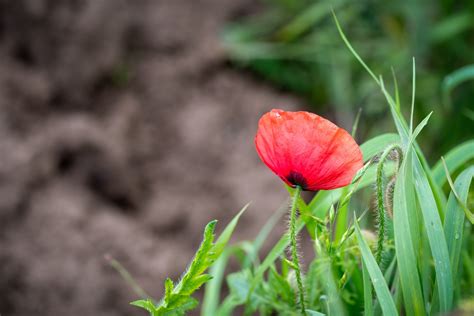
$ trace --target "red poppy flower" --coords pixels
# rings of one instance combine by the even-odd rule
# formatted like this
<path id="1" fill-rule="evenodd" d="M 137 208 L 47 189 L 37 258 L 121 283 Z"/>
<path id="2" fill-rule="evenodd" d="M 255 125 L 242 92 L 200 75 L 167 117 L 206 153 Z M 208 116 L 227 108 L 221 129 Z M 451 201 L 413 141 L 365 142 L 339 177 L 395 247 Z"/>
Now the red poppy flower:
<path id="1" fill-rule="evenodd" d="M 255 139 L 256 149 L 263 162 L 276 174 L 291 187 L 298 185 L 304 190 L 312 191 L 333 189 L 345 186 L 349 184 L 358 170 L 363 167 L 363 160 L 360 148 L 348 132 L 328 120 L 310 112 L 288 112 L 281 110 L 275 109 L 263 115 L 259 122 L 258 130 Z"/>

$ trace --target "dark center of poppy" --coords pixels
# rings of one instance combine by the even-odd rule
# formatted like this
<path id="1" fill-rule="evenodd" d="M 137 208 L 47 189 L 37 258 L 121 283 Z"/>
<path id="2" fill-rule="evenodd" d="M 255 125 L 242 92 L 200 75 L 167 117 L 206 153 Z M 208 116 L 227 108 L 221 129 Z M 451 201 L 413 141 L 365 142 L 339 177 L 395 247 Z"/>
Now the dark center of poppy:
<path id="1" fill-rule="evenodd" d="M 295 186 L 299 185 L 303 190 L 305 190 L 307 186 L 307 182 L 304 176 L 300 173 L 295 171 L 291 171 L 286 177 L 287 181 L 294 185 Z"/>

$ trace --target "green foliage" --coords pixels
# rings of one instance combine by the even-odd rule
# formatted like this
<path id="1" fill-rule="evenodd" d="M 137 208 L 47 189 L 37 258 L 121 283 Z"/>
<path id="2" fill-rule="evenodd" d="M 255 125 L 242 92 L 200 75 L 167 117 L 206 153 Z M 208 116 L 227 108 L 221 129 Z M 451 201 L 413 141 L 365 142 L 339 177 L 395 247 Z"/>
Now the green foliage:
<path id="1" fill-rule="evenodd" d="M 472 34 L 474 27 L 474 3 L 468 0 L 456 1 L 445 0 L 427 1 L 400 0 L 388 2 L 381 0 L 370 1 L 328 0 L 265 0 L 263 9 L 253 16 L 243 18 L 229 25 L 223 32 L 223 41 L 231 58 L 238 65 L 249 68 L 274 84 L 302 95 L 321 113 L 328 111 L 347 125 L 352 115 L 363 105 L 363 119 L 376 123 L 360 125 L 363 135 L 374 134 L 384 129 L 388 121 L 387 110 L 370 79 L 358 66 L 356 61 L 342 47 L 331 16 L 331 7 L 336 12 L 354 46 L 374 68 L 374 73 L 391 75 L 391 66 L 396 65 L 402 68 L 399 91 L 409 91 L 412 87 L 410 81 L 409 62 L 413 55 L 418 61 L 418 73 L 422 75 L 418 80 L 416 102 L 420 117 L 432 107 L 446 119 L 434 118 L 429 128 L 422 136 L 423 144 L 437 154 L 441 154 L 458 142 L 474 137 L 474 130 L 464 128 L 473 122 L 472 101 L 474 97 L 474 60 Z"/>
<path id="2" fill-rule="evenodd" d="M 165 295 L 161 302 L 155 306 L 151 300 L 141 300 L 133 302 L 130 304 L 146 309 L 152 316 L 171 315 L 175 316 L 184 315 L 187 310 L 194 309 L 199 302 L 190 296 L 205 283 L 211 279 L 210 275 L 203 273 L 215 260 L 219 254 L 213 251 L 215 247 L 213 243 L 214 239 L 214 231 L 217 221 L 212 221 L 205 227 L 204 238 L 194 258 L 186 272 L 181 279 L 179 283 L 175 287 L 171 279 L 166 279 L 165 284 Z"/>
<path id="3" fill-rule="evenodd" d="M 199 304 L 191 295 L 205 283 L 206 287 L 201 315 L 229 316 L 235 314 L 268 316 L 273 315 L 294 316 L 301 315 L 302 306 L 300 302 L 304 301 L 307 315 L 430 315 L 445 314 L 457 309 L 471 313 L 474 294 L 474 258 L 472 252 L 474 244 L 471 182 L 474 176 L 473 139 L 450 150 L 445 157 L 431 167 L 418 142 L 418 137 L 427 132 L 431 113 L 416 125 L 414 67 L 412 77 L 412 98 L 409 122 L 403 114 L 404 110 L 397 86 L 393 84 L 394 94 L 389 93 L 382 76 L 377 76 L 358 54 L 344 34 L 338 20 L 335 18 L 337 28 L 348 49 L 367 72 L 380 90 L 380 95 L 387 102 L 397 133 L 382 134 L 360 145 L 366 164 L 356 175 L 350 185 L 334 190 L 317 192 L 308 203 L 299 197 L 299 189 L 287 188 L 291 196 L 297 197 L 291 203 L 291 236 L 285 233 L 266 254 L 260 256 L 262 246 L 287 206 L 275 213 L 254 240 L 240 242 L 231 246 L 226 245 L 241 213 L 229 225 L 214 243 L 214 221 L 205 228 L 204 239 L 187 271 L 176 285 L 169 278 L 165 282 L 165 295 L 158 304 L 149 298 L 132 303 L 146 310 L 152 315 L 182 315 Z M 289 256 L 285 252 L 291 244 L 296 249 L 295 234 L 305 232 L 313 246 L 314 254 L 303 258 L 309 258 L 307 266 L 299 264 L 294 251 Z M 291 36 L 292 31 L 303 32 L 302 25 L 315 13 L 311 11 L 281 32 L 282 36 Z M 232 257 L 239 267 L 226 275 Z M 441 30 L 437 30 L 437 39 L 445 36 Z M 204 273 L 211 266 L 209 274 Z"/>
<path id="4" fill-rule="evenodd" d="M 205 229 L 203 240 L 191 263 L 179 282 L 175 285 L 171 279 L 166 279 L 165 284 L 165 295 L 157 305 L 152 299 L 144 299 L 135 301 L 130 304 L 147 310 L 151 316 L 176 316 L 185 315 L 186 312 L 197 307 L 198 301 L 192 297 L 192 294 L 200 288 L 205 283 L 212 279 L 211 275 L 204 272 L 217 260 L 224 250 L 224 248 L 228 242 L 235 227 L 241 215 L 248 206 L 247 204 L 229 224 L 215 243 L 214 240 L 214 232 L 217 221 L 215 220 L 208 223 Z"/>
<path id="5" fill-rule="evenodd" d="M 314 258 L 310 262 L 303 277 L 307 315 L 396 315 L 400 314 L 417 315 L 445 313 L 457 307 L 464 308 L 474 285 L 473 270 L 474 260 L 469 250 L 474 246 L 470 223 L 464 220 L 469 209 L 468 193 L 474 169 L 470 168 L 461 171 L 454 184 L 449 178 L 440 176 L 440 162 L 431 169 L 416 139 L 428 124 L 431 114 L 415 126 L 414 103 L 412 103 L 410 121 L 405 120 L 397 89 L 394 97 L 387 91 L 383 78 L 375 74 L 351 46 L 337 22 L 342 37 L 351 52 L 370 74 L 388 103 L 398 134 L 385 134 L 369 140 L 360 146 L 366 163 L 349 186 L 335 190 L 318 192 L 307 205 L 301 198 L 297 203 L 300 214 L 295 227 L 296 231 L 306 229 L 314 244 Z M 214 306 L 201 315 L 233 316 L 240 305 L 246 315 L 298 315 L 298 290 L 295 265 L 286 258 L 285 251 L 291 242 L 285 234 L 261 260 L 253 255 L 251 265 L 244 257 L 262 244 L 261 240 L 239 244 L 227 255 L 236 257 L 242 269 L 227 276 L 228 295 L 219 300 L 223 283 L 215 285 L 210 281 L 214 295 L 205 298 L 213 300 Z M 472 141 L 451 150 L 447 156 L 447 172 L 459 172 L 473 160 L 469 149 Z M 374 195 L 377 207 L 384 213 L 384 232 L 377 237 L 370 229 L 375 230 L 376 219 L 368 202 Z M 358 217 L 348 218 L 348 209 L 366 210 Z M 218 270 L 221 280 L 224 276 L 226 258 Z M 445 194 L 447 180 L 452 188 L 448 200 Z M 384 259 L 376 260 L 382 251 Z M 287 188 L 292 195 L 293 189 Z"/>

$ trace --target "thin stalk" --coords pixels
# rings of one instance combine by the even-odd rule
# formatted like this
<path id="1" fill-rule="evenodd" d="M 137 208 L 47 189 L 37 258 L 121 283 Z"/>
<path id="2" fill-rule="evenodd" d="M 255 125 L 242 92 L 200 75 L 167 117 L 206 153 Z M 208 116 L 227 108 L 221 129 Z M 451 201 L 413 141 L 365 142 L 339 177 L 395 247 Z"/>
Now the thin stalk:
<path id="1" fill-rule="evenodd" d="M 384 179 L 383 172 L 384 164 L 387 159 L 392 151 L 396 150 L 398 157 L 397 156 L 399 165 L 402 158 L 402 153 L 401 149 L 397 143 L 386 148 L 380 157 L 378 167 L 377 165 L 376 180 L 377 201 L 378 219 L 378 235 L 376 255 L 376 260 L 379 265 L 381 263 L 386 232 L 385 225 L 387 214 L 387 210 L 386 203 L 388 203 L 384 197 L 385 192 L 384 189 Z"/>
<path id="2" fill-rule="evenodd" d="M 302 314 L 306 315 L 305 305 L 304 290 L 302 280 L 299 260 L 297 246 L 297 240 L 296 233 L 297 235 L 296 222 L 296 218 L 297 204 L 301 191 L 301 187 L 297 185 L 295 189 L 290 211 L 290 224 L 289 231 L 291 246 L 292 261 L 295 270 L 298 289 L 301 305 Z"/>
<path id="3" fill-rule="evenodd" d="M 107 253 L 104 257 L 105 259 L 110 265 L 113 268 L 118 272 L 123 279 L 141 299 L 150 299 L 151 297 L 144 289 L 140 287 L 136 281 L 124 266 L 110 255 Z"/>

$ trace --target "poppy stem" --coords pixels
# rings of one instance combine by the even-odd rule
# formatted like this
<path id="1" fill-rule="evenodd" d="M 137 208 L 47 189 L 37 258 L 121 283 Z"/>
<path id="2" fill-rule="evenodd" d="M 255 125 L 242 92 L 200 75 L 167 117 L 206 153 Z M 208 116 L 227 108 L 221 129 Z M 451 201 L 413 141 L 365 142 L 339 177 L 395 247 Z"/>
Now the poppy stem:
<path id="1" fill-rule="evenodd" d="M 306 316 L 305 304 L 304 291 L 301 274 L 299 259 L 298 255 L 296 231 L 296 217 L 297 205 L 301 191 L 301 188 L 298 184 L 295 189 L 291 205 L 290 214 L 290 223 L 289 232 L 291 244 L 291 251 L 293 267 L 295 271 L 296 277 L 301 306 L 302 314 Z"/>
<path id="2" fill-rule="evenodd" d="M 384 251 L 384 243 L 387 235 L 386 230 L 386 222 L 388 218 L 388 213 L 387 213 L 391 206 L 389 206 L 390 200 L 385 196 L 384 173 L 384 166 L 385 162 L 389 159 L 392 152 L 396 152 L 396 158 L 398 161 L 398 167 L 399 167 L 403 158 L 403 153 L 401 149 L 398 144 L 393 144 L 386 148 L 379 158 L 379 162 L 377 167 L 376 176 L 376 194 L 377 198 L 378 220 L 378 233 L 377 248 L 375 257 L 378 264 L 381 265 L 382 263 Z"/>

